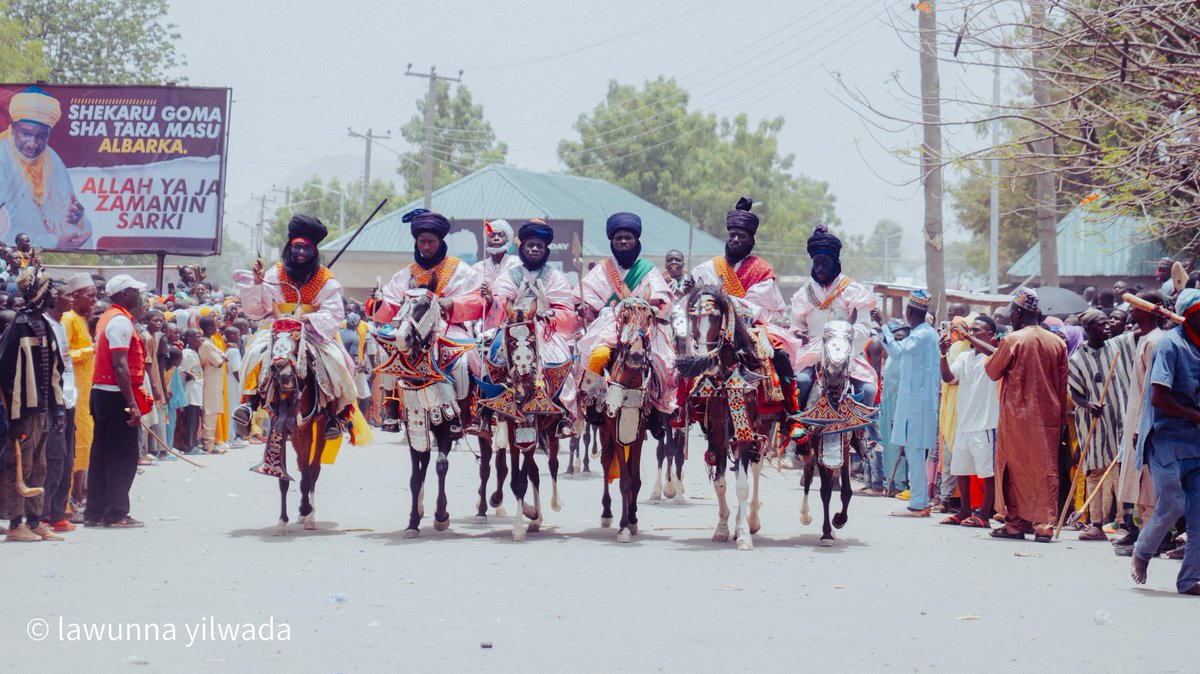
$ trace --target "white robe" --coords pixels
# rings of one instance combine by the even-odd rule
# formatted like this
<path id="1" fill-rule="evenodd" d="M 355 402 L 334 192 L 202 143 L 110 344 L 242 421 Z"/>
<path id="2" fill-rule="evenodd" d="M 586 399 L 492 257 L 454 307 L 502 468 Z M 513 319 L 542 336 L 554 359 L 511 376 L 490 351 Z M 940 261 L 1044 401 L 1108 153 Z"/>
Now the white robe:
<path id="1" fill-rule="evenodd" d="M 32 185 L 25 173 L 23 159 L 16 147 L 10 130 L 0 134 L 0 212 L 0 226 L 7 220 L 11 231 L 0 231 L 0 239 L 10 241 L 19 233 L 27 233 L 35 248 L 59 248 L 59 238 L 67 234 L 92 231 L 86 212 L 75 226 L 67 222 L 67 215 L 75 196 L 72 182 L 64 163 L 54 150 L 48 146 L 44 151 L 44 197 L 41 206 L 35 201 Z M 76 247 L 94 248 L 95 242 L 88 240 Z"/>
<path id="2" fill-rule="evenodd" d="M 796 371 L 819 364 L 821 356 L 821 337 L 825 324 L 831 320 L 848 320 L 855 314 L 853 347 L 855 356 L 851 364 L 850 374 L 853 379 L 864 382 L 876 382 L 878 377 L 865 356 L 865 346 L 871 336 L 870 311 L 876 304 L 876 297 L 863 285 L 852 281 L 832 300 L 827 308 L 821 309 L 820 304 L 826 300 L 831 292 L 840 286 L 845 276 L 840 274 L 828 288 L 823 287 L 810 277 L 791 298 L 791 324 L 792 330 L 808 339 L 807 344 L 799 348 L 793 363 Z"/>

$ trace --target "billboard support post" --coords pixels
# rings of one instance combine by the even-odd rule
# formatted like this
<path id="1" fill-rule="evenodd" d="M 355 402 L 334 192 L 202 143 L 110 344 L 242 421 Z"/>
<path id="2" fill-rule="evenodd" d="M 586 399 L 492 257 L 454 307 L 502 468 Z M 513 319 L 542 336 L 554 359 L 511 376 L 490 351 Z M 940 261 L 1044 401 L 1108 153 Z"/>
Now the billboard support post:
<path id="1" fill-rule="evenodd" d="M 164 271 L 166 254 L 162 252 L 157 253 L 156 268 L 156 291 L 161 295 L 165 294 L 164 292 Z"/>

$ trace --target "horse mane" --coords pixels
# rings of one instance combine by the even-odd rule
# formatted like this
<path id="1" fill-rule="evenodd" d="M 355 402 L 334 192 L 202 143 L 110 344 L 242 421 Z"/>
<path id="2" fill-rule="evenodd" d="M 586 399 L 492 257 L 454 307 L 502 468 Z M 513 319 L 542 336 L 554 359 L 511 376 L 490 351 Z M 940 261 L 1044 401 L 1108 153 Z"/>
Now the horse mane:
<path id="1" fill-rule="evenodd" d="M 748 330 L 740 318 L 735 318 L 733 341 L 729 346 L 733 349 L 739 361 L 749 367 L 757 369 L 764 364 L 757 355 L 757 349 Z M 699 296 L 706 294 L 712 296 L 723 318 L 736 310 L 731 298 L 718 286 L 706 284 L 695 286 L 687 296 L 687 304 L 690 308 Z M 681 376 L 689 378 L 698 376 L 708 370 L 713 364 L 711 357 L 707 355 L 676 356 L 676 370 Z"/>

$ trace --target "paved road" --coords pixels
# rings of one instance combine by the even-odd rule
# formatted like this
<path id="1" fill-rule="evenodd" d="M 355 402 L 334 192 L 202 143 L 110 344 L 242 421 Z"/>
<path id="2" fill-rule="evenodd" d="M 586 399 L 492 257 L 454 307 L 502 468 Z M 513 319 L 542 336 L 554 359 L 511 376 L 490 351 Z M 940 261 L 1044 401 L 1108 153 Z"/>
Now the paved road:
<path id="1" fill-rule="evenodd" d="M 1147 588 L 1135 588 L 1128 579 L 1128 560 L 1115 557 L 1107 544 L 1076 542 L 1074 533 L 1051 545 L 994 541 L 979 532 L 885 516 L 899 501 L 857 498 L 837 548 L 818 548 L 819 529 L 799 525 L 798 472 L 763 471 L 763 528 L 749 553 L 709 541 L 717 508 L 694 442 L 684 504 L 647 502 L 654 464 L 647 456 L 640 533 L 632 544 L 617 544 L 614 530 L 599 528 L 600 479 L 597 474 L 560 480 L 565 506 L 523 544 L 511 542 L 507 520 L 472 525 L 476 464 L 466 451 L 451 455 L 450 531 L 434 532 L 429 522 L 418 540 L 402 538 L 408 507 L 409 456 L 391 435 L 383 441 L 369 448 L 347 448 L 321 478 L 317 512 L 321 530 L 273 536 L 279 494 L 273 481 L 247 471 L 261 449 L 253 447 L 206 459 L 204 471 L 176 462 L 147 468 L 134 485 L 134 516 L 147 521 L 145 530 L 78 529 L 65 543 L 7 544 L 0 551 L 8 577 L 0 652 L 4 670 L 26 655 L 41 671 L 300 672 L 473 671 L 847 671 L 1197 671 L 1199 602 L 1172 592 L 1177 562 L 1155 560 Z M 125 640 L 80 641 L 88 623 L 110 623 Z M 219 625 L 249 624 L 260 627 L 255 640 L 218 638 Z M 27 635 L 44 618 L 49 635 L 36 648 Z M 124 626 L 143 625 L 141 637 Z"/>

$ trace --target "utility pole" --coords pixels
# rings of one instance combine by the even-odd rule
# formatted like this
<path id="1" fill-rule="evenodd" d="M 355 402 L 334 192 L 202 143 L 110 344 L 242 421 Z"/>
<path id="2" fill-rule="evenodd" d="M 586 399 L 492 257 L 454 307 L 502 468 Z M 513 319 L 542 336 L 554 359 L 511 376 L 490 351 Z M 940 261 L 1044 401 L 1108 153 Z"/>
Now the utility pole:
<path id="1" fill-rule="evenodd" d="M 1052 159 L 1052 141 L 1044 129 L 1049 125 L 1050 87 L 1046 73 L 1047 57 L 1044 46 L 1046 39 L 1046 9 L 1044 0 L 1029 0 L 1031 30 L 1031 48 L 1030 65 L 1034 102 L 1031 118 L 1044 125 L 1036 132 L 1044 136 L 1033 143 L 1037 172 L 1035 176 L 1035 195 L 1037 228 L 1040 252 L 1040 278 L 1042 286 L 1059 286 L 1055 209 L 1055 192 Z"/>
<path id="2" fill-rule="evenodd" d="M 432 208 L 433 174 L 433 125 L 436 96 L 436 84 L 439 79 L 454 82 L 461 82 L 462 70 L 458 71 L 458 77 L 451 77 L 441 76 L 436 73 L 436 66 L 431 66 L 429 74 L 412 72 L 412 63 L 408 63 L 405 76 L 426 78 L 430 81 L 424 107 L 425 128 L 423 175 L 422 179 L 424 200 L 424 206 L 427 210 Z"/>
<path id="3" fill-rule="evenodd" d="M 926 3 L 918 12 L 920 77 L 923 132 L 921 159 L 922 180 L 924 192 L 924 230 L 927 286 L 932 310 L 939 318 L 943 316 L 945 290 L 942 207 L 943 189 L 941 160 L 940 91 L 937 51 L 936 3 Z"/>
<path id="4" fill-rule="evenodd" d="M 291 188 L 289 187 L 281 190 L 272 185 L 271 191 L 278 193 L 283 194 L 285 199 L 284 203 L 285 207 L 290 206 L 290 196 Z"/>
<path id="5" fill-rule="evenodd" d="M 993 154 L 990 164 L 991 172 L 990 214 L 989 233 L 989 280 L 990 292 L 994 294 L 998 293 L 999 285 L 998 253 L 999 243 L 999 198 L 1000 162 L 998 155 Z M 993 106 L 993 116 L 998 115 L 1001 91 L 1000 58 L 999 50 L 994 50 Z M 992 119 L 991 128 L 993 153 L 998 153 L 1000 130 L 1000 124 L 998 119 Z"/>
<path id="6" fill-rule="evenodd" d="M 252 194 L 251 199 L 260 199 L 260 207 L 254 234 L 255 251 L 257 256 L 261 258 L 264 239 L 264 231 L 265 209 L 267 202 L 276 203 L 276 199 L 270 198 L 265 194 L 261 195 L 256 195 Z"/>
<path id="7" fill-rule="evenodd" d="M 376 139 L 390 139 L 390 131 L 384 135 L 374 135 L 372 129 L 368 129 L 366 134 L 357 133 L 348 127 L 348 136 L 363 138 L 366 142 L 363 176 L 362 195 L 362 211 L 365 215 L 370 213 L 369 205 L 370 203 L 370 181 L 371 155 L 372 141 Z"/>

